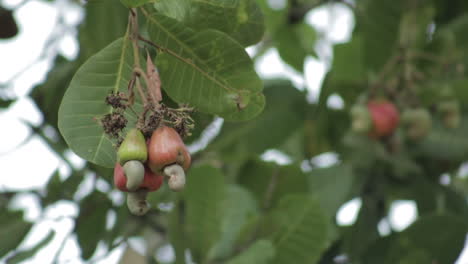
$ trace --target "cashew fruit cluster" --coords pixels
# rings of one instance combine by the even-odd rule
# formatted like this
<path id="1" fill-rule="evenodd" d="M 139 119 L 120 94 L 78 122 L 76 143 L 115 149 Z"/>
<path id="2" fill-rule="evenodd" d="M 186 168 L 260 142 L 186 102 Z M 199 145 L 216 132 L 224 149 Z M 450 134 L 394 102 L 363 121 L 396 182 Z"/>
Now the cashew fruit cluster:
<path id="1" fill-rule="evenodd" d="M 400 115 L 398 110 L 394 104 L 385 100 L 371 100 L 366 105 L 362 104 L 354 105 L 351 110 L 351 114 L 352 122 L 351 127 L 354 132 L 361 133 L 368 133 L 371 137 L 380 138 L 391 135 L 398 126 L 400 119 Z"/>
<path id="2" fill-rule="evenodd" d="M 158 190 L 161 186 L 165 177 L 167 177 L 169 187 L 174 191 L 179 191 L 183 189 L 185 185 L 185 172 L 189 169 L 191 162 L 191 157 L 183 141 L 177 132 L 173 128 L 165 126 L 159 126 L 153 133 L 150 139 L 147 141 L 140 130 L 136 129 L 131 129 L 127 134 L 120 146 L 117 153 L 118 159 L 114 169 L 114 183 L 117 188 L 124 192 L 128 192 L 127 199 L 127 205 L 131 213 L 137 215 L 143 215 L 147 213 L 150 208 L 150 206 L 146 199 L 148 192 L 153 192 Z"/>

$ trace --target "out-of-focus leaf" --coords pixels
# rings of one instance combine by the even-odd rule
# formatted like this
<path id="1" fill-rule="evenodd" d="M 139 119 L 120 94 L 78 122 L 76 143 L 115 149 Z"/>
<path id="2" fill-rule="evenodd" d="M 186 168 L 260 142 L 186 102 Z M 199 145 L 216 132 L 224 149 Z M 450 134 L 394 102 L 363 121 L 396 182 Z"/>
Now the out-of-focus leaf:
<path id="1" fill-rule="evenodd" d="M 397 263 L 407 263 L 424 264 L 428 261 L 438 263 L 455 263 L 464 246 L 465 239 L 468 226 L 462 218 L 456 216 L 444 214 L 446 215 L 428 215 L 420 218 L 409 227 L 402 232 L 394 234 L 387 238 L 379 239 L 370 247 L 365 255 L 363 263 L 367 264 L 376 263 L 390 264 Z"/>
<path id="2" fill-rule="evenodd" d="M 105 103 L 106 96 L 111 92 L 126 91 L 132 74 L 133 56 L 132 50 L 127 37 L 114 42 L 89 59 L 86 63 L 82 65 L 73 78 L 62 101 L 59 111 L 59 128 L 62 135 L 72 150 L 81 157 L 96 164 L 109 168 L 114 167 L 116 156 L 113 143 L 105 133 L 100 123 L 99 119 L 113 112 L 113 109 Z M 125 116 L 128 121 L 127 127 L 131 127 L 136 121 L 136 116 L 127 109 Z M 134 106 L 135 109 L 141 109 L 141 105 L 137 101 Z"/>
<path id="3" fill-rule="evenodd" d="M 407 2 L 403 0 L 385 0 L 379 1 L 368 0 L 364 0 L 356 2 L 356 10 L 365 10 L 365 12 L 357 12 L 357 29 L 360 33 L 362 38 L 365 52 L 365 67 L 375 72 L 380 71 L 385 62 L 390 58 L 397 47 L 397 43 L 399 31 L 399 23 Z"/>
<path id="4" fill-rule="evenodd" d="M 222 222 L 222 233 L 219 241 L 210 253 L 210 258 L 223 258 L 232 253 L 234 243 L 237 238 L 239 233 L 249 218 L 257 213 L 257 204 L 252 194 L 240 186 L 236 185 L 228 185 L 223 207 L 226 208 Z"/>
<path id="5" fill-rule="evenodd" d="M 404 246 L 408 242 L 413 245 L 413 247 L 423 249 L 430 254 L 432 260 L 441 263 L 455 263 L 455 262 L 464 246 L 466 235 L 468 228 L 466 221 L 462 218 L 450 215 L 435 215 L 431 216 L 422 217 L 404 231 L 399 239 L 399 243 Z"/>
<path id="6" fill-rule="evenodd" d="M 455 129 L 449 129 L 442 125 L 439 120 L 434 120 L 432 128 L 429 134 L 422 140 L 412 146 L 411 150 L 414 155 L 418 157 L 424 157 L 441 162 L 453 162 L 465 160 L 468 156 L 468 141 L 465 135 L 468 133 L 468 119 L 463 116 L 459 127 Z M 439 168 L 443 170 L 443 166 Z M 437 165 L 435 162 L 433 165 Z"/>
<path id="7" fill-rule="evenodd" d="M 321 168 L 312 170 L 309 174 L 309 179 L 311 187 L 311 194 L 319 201 L 322 208 L 330 217 L 334 217 L 337 211 L 343 203 L 349 200 L 353 183 L 353 174 L 350 166 L 344 164 L 342 165 L 338 165 L 327 168 Z"/>
<path id="8" fill-rule="evenodd" d="M 257 241 L 246 250 L 239 255 L 227 262 L 227 264 L 266 264 L 270 263 L 273 258 L 275 254 L 275 249 L 271 241 L 262 239 Z"/>
<path id="9" fill-rule="evenodd" d="M 67 179 L 63 181 L 60 178 L 60 172 L 57 170 L 52 176 L 47 184 L 45 188 L 46 194 L 42 200 L 43 205 L 46 206 L 55 202 L 59 200 L 72 200 L 75 193 L 79 185 L 83 179 L 84 171 L 73 171 L 71 175 Z"/>
<path id="10" fill-rule="evenodd" d="M 129 8 L 134 8 L 140 6 L 141 6 L 148 3 L 156 2 L 156 0 L 119 0 L 123 3 L 122 4 Z"/>
<path id="11" fill-rule="evenodd" d="M 2 223 L 2 227 L 0 230 L 0 237 L 3 239 L 0 239 L 0 256 L 4 256 L 10 251 L 14 249 L 19 245 L 31 228 L 32 224 L 24 221 L 22 211 L 4 211 L 0 216 L 0 223 Z"/>
<path id="12" fill-rule="evenodd" d="M 431 6 L 430 6 L 427 1 L 426 5 L 421 5 L 415 8 L 411 8 L 404 13 L 401 19 L 400 25 L 399 42 L 400 45 L 407 48 L 421 48 L 426 45 L 428 36 L 427 29 L 430 23 L 432 23 L 434 18 L 435 9 Z"/>
<path id="13" fill-rule="evenodd" d="M 287 63 L 299 72 L 303 72 L 303 68 L 305 60 L 308 55 L 316 56 L 314 49 L 316 38 L 315 30 L 309 25 L 305 23 L 299 23 L 297 24 L 286 24 L 278 28 L 273 37 L 280 56 Z"/>
<path id="14" fill-rule="evenodd" d="M 52 231 L 37 244 L 36 245 L 29 249 L 18 252 L 11 257 L 7 259 L 7 263 L 9 264 L 13 264 L 20 263 L 32 257 L 41 249 L 45 246 L 50 243 L 55 236 L 55 231 Z"/>
<path id="15" fill-rule="evenodd" d="M 111 202 L 103 192 L 95 191 L 80 202 L 80 211 L 76 220 L 74 232 L 76 233 L 78 243 L 81 249 L 81 255 L 83 259 L 89 259 L 93 254 L 100 240 L 104 238 L 107 231 L 105 230 L 107 212 L 111 206 Z"/>
<path id="16" fill-rule="evenodd" d="M 161 46 L 165 52 L 159 54 L 156 60 L 163 84 L 163 88 L 172 99 L 179 103 L 187 103 L 202 112 L 218 115 L 228 120 L 248 120 L 258 115 L 263 109 L 265 102 L 262 92 L 263 86 L 261 81 L 254 69 L 252 61 L 242 46 L 223 33 L 215 30 L 207 30 L 196 32 L 175 20 L 157 13 L 150 13 L 143 11 L 148 23 L 148 29 L 151 40 Z"/>
<path id="17" fill-rule="evenodd" d="M 46 122 L 50 124 L 55 128 L 57 128 L 58 117 L 57 113 L 60 105 L 59 102 L 63 96 L 70 81 L 77 68 L 77 62 L 70 62 L 60 55 L 55 58 L 54 67 L 47 75 L 46 81 L 42 84 L 38 86 L 31 92 L 31 96 L 44 115 Z"/>
<path id="18" fill-rule="evenodd" d="M 308 195 L 303 194 L 301 195 L 289 195 L 283 198 L 273 213 L 271 221 L 273 221 L 275 226 L 275 231 L 272 238 L 273 243 L 276 249 L 276 254 L 272 263 L 278 264 L 289 263 L 316 263 L 327 246 L 327 234 L 328 230 L 326 218 L 320 207 L 319 203 Z"/>
<path id="19" fill-rule="evenodd" d="M 81 63 L 97 52 L 109 45 L 110 43 L 123 36 L 127 29 L 127 21 L 129 10 L 114 0 L 102 0 L 94 1 L 90 0 L 86 5 L 86 16 L 79 28 L 79 36 L 80 50 L 79 59 Z"/>
<path id="20" fill-rule="evenodd" d="M 0 97 L 0 109 L 3 108 L 8 108 L 11 104 L 15 102 L 15 100 L 11 99 L 5 99 Z"/>
<path id="21" fill-rule="evenodd" d="M 279 166 L 273 163 L 264 162 L 259 160 L 251 160 L 245 164 L 239 173 L 238 182 L 252 193 L 259 202 L 261 207 L 274 208 L 277 204 L 285 195 L 299 193 L 304 193 L 308 192 L 309 188 L 307 176 L 301 170 L 298 165 Z"/>
<path id="22" fill-rule="evenodd" d="M 378 200 L 374 197 L 362 197 L 362 206 L 359 211 L 357 220 L 354 225 L 344 232 L 344 247 L 352 262 L 353 261 L 358 260 L 363 255 L 366 250 L 375 240 L 379 238 L 379 234 L 377 229 L 377 225 L 380 220 L 379 212 L 380 208 L 379 207 L 380 205 Z"/>
<path id="23" fill-rule="evenodd" d="M 174 264 L 181 264 L 185 263 L 185 259 L 186 255 L 185 255 L 187 247 L 186 236 L 184 226 L 184 216 L 183 212 L 184 212 L 183 202 L 177 200 L 174 204 L 174 209 L 170 212 L 169 217 L 169 223 L 168 227 L 169 233 L 169 241 L 174 248 L 175 258 Z"/>
<path id="24" fill-rule="evenodd" d="M 207 0 L 203 1 L 199 0 L 192 1 L 188 0 L 161 0 L 154 4 L 155 8 L 163 14 L 175 19 L 196 30 L 215 29 L 223 32 L 229 35 L 244 46 L 252 45 L 258 42 L 262 38 L 264 30 L 264 22 L 262 13 L 254 0 L 235 0 L 229 1 Z"/>
<path id="25" fill-rule="evenodd" d="M 333 81 L 338 82 L 359 82 L 363 83 L 367 79 L 366 68 L 364 60 L 364 56 L 365 52 L 363 46 L 363 42 L 362 37 L 358 34 L 354 34 L 352 39 L 350 42 L 343 44 L 338 44 L 334 46 L 334 51 L 332 71 Z"/>
<path id="26" fill-rule="evenodd" d="M 186 207 L 186 215 L 185 220 L 190 248 L 195 261 L 201 263 L 205 262 L 211 249 L 219 239 L 222 233 L 222 221 L 224 213 L 226 209 L 223 202 L 226 194 L 226 186 L 224 180 L 224 176 L 220 170 L 205 165 L 191 169 L 189 177 L 187 177 L 187 185 L 184 195 Z"/>

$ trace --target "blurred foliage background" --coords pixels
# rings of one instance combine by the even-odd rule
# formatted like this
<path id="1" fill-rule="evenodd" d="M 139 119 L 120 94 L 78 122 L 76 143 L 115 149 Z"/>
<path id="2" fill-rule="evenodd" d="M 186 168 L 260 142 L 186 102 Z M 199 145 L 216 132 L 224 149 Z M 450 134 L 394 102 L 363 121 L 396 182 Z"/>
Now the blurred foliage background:
<path id="1" fill-rule="evenodd" d="M 75 237 L 80 248 L 82 260 L 92 263 L 104 258 L 118 246 L 125 249 L 120 263 L 224 263 L 233 264 L 256 263 L 393 263 L 455 263 L 464 246 L 468 225 L 468 183 L 465 171 L 460 169 L 468 159 L 468 74 L 468 2 L 461 0 L 357 0 L 353 1 L 309 0 L 272 1 L 262 0 L 231 0 L 234 10 L 248 10 L 261 26 L 253 33 L 247 28 L 228 26 L 229 18 L 214 24 L 205 24 L 195 16 L 184 22 L 195 30 L 212 28 L 226 32 L 245 47 L 258 42 L 252 35 L 265 33 L 254 49 L 253 60 L 257 60 L 270 49 L 276 48 L 282 60 L 300 74 L 304 74 L 304 61 L 310 56 L 325 62 L 328 68 L 317 100 L 310 100 L 309 92 L 286 79 L 264 79 L 265 108 L 259 116 L 244 122 L 223 122 L 218 133 L 211 124 L 222 123 L 211 114 L 195 113 L 196 129 L 186 143 L 190 144 L 211 133 L 212 139 L 205 148 L 193 154 L 194 164 L 188 175 L 187 189 L 181 194 L 174 194 L 165 187 L 152 195 L 150 201 L 154 209 L 143 218 L 130 215 L 121 196 L 113 189 L 112 170 L 88 163 L 78 169 L 69 158 L 69 148 L 58 131 L 59 104 L 75 72 L 91 56 L 125 34 L 129 9 L 114 0 L 91 0 L 87 3 L 69 2 L 69 4 L 83 8 L 85 15 L 77 30 L 79 55 L 72 61 L 58 54 L 45 81 L 32 89 L 29 95 L 42 113 L 42 124 L 29 126 L 72 171 L 66 175 L 58 169 L 43 188 L 24 191 L 2 190 L 0 201 L 2 212 L 0 216 L 0 254 L 7 263 L 17 263 L 29 259 L 54 239 L 55 233 L 51 232 L 35 245 L 27 248 L 17 248 L 36 223 L 25 220 L 23 210 L 12 209 L 11 202 L 20 194 L 29 193 L 37 198 L 43 211 L 62 201 L 72 202 L 79 207 L 70 237 Z M 389 138 L 376 139 L 350 131 L 350 109 L 363 95 L 384 95 L 402 110 L 416 106 L 427 108 L 434 120 L 428 136 L 418 141 L 409 141 L 402 126 Z M 305 17 L 312 9 L 336 6 L 347 8 L 354 13 L 355 25 L 350 41 L 332 46 L 332 52 L 319 47 L 330 43 L 326 35 L 305 22 Z M 418 219 L 406 229 L 381 231 L 378 226 L 388 222 L 389 207 L 397 200 L 412 200 L 417 204 Z M 461 124 L 454 128 L 447 128 L 437 110 L 438 104 L 445 99 L 447 89 L 460 105 Z M 359 197 L 362 204 L 354 225 L 338 226 L 336 216 L 342 204 Z M 13 10 L 0 7 L 0 38 L 7 39 L 18 34 Z M 161 1 L 154 4 L 165 15 L 173 17 L 191 5 L 189 0 Z M 262 159 L 262 154 L 271 149 L 281 152 L 290 162 L 285 166 Z M 15 101 L 15 97 L 8 96 L 9 83 L 0 88 L 0 107 L 6 111 Z M 226 13 L 227 4 L 196 9 L 200 17 Z M 325 153 L 334 153 L 339 161 L 327 167 L 320 166 L 313 159 Z M 127 244 L 130 238 L 143 238 L 145 251 L 137 253 Z M 173 247 L 175 257 L 169 261 L 155 256 L 169 245 Z M 92 189 L 83 197 L 75 195 L 85 180 L 92 179 Z M 329 99 L 338 96 L 343 100 L 343 107 L 330 107 Z M 61 246 L 50 261 L 58 264 Z M 95 253 L 98 246 L 104 249 L 105 255 Z"/>

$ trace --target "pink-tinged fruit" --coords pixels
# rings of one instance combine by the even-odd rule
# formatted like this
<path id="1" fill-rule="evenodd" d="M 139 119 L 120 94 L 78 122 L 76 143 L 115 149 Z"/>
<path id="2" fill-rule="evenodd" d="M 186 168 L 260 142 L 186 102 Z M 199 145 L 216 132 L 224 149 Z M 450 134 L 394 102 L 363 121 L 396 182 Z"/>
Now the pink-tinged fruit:
<path id="1" fill-rule="evenodd" d="M 392 134 L 397 127 L 399 122 L 399 113 L 395 105 L 387 101 L 370 101 L 368 104 L 368 108 L 371 115 L 373 126 L 370 135 L 378 138 L 388 136 Z"/>
<path id="2" fill-rule="evenodd" d="M 163 182 L 163 176 L 152 172 L 146 165 L 145 168 L 144 178 L 142 183 L 137 190 L 145 190 L 149 192 L 155 191 L 159 189 Z M 120 190 L 125 192 L 129 192 L 126 186 L 127 180 L 125 176 L 124 170 L 122 166 L 117 162 L 114 169 L 114 183 L 116 187 Z"/>
<path id="3" fill-rule="evenodd" d="M 148 149 L 148 164 L 152 171 L 158 173 L 162 174 L 164 167 L 174 164 L 178 164 L 185 170 L 189 169 L 191 162 L 191 157 L 183 141 L 178 133 L 172 128 L 163 125 L 154 131 L 149 142 Z"/>

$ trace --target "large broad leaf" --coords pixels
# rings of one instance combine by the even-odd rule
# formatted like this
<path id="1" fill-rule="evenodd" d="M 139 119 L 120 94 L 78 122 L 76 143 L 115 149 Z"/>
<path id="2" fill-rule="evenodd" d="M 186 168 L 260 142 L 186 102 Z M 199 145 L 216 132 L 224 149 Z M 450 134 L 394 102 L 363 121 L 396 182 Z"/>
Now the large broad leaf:
<path id="1" fill-rule="evenodd" d="M 163 88 L 172 99 L 179 103 L 187 103 L 200 111 L 218 115 L 229 120 L 244 120 L 252 118 L 260 113 L 265 104 L 262 89 L 262 82 L 255 71 L 251 59 L 240 45 L 224 33 L 214 30 L 208 30 L 196 32 L 173 19 L 157 13 L 150 14 L 144 10 L 148 23 L 148 30 L 152 41 L 162 48 L 163 52 L 159 54 L 156 61 L 160 72 Z"/>
<path id="2" fill-rule="evenodd" d="M 357 29 L 362 35 L 365 54 L 365 66 L 375 72 L 379 71 L 385 62 L 391 57 L 397 46 L 400 19 L 404 10 L 404 6 L 407 1 L 399 0 L 384 0 L 380 1 L 368 0 L 357 1 L 357 10 L 361 10 L 355 14 L 357 14 Z"/>
<path id="3" fill-rule="evenodd" d="M 234 244 L 241 230 L 251 216 L 257 214 L 257 202 L 250 192 L 238 185 L 228 185 L 226 196 L 224 200 L 224 208 L 226 208 L 222 222 L 222 233 L 219 241 L 210 253 L 210 259 L 217 258 L 222 259 L 232 254 Z"/>
<path id="4" fill-rule="evenodd" d="M 344 164 L 325 168 L 314 169 L 310 173 L 309 178 L 311 186 L 311 192 L 320 203 L 323 209 L 333 218 L 341 205 L 348 200 L 352 189 L 353 181 L 353 174 L 350 166 Z"/>
<path id="5" fill-rule="evenodd" d="M 316 263 L 327 246 L 327 221 L 325 216 L 320 207 L 319 203 L 306 194 L 302 195 L 291 195 L 283 198 L 272 216 L 277 231 L 274 233 L 273 242 L 276 249 L 276 255 L 272 263 L 276 264 L 293 263 Z"/>
<path id="6" fill-rule="evenodd" d="M 80 204 L 80 211 L 75 223 L 75 227 L 74 232 L 76 232 L 78 243 L 81 248 L 81 255 L 83 259 L 89 259 L 93 254 L 100 240 L 103 239 L 106 233 L 106 221 L 107 213 L 112 204 L 105 194 L 99 191 L 95 191 L 84 199 Z"/>
<path id="7" fill-rule="evenodd" d="M 233 148 L 242 145 L 247 152 L 259 154 L 270 148 L 274 148 L 278 146 L 290 136 L 293 132 L 297 130 L 303 122 L 307 105 L 305 94 L 296 89 L 289 81 L 281 80 L 270 80 L 265 83 L 265 90 L 266 106 L 263 112 L 256 118 L 250 121 L 240 124 L 231 122 L 226 122 L 223 127 L 219 137 L 213 142 L 211 148 L 218 150 L 223 150 L 227 152 L 231 152 Z"/>
<path id="8" fill-rule="evenodd" d="M 224 213 L 224 205 L 223 201 L 226 194 L 226 187 L 224 181 L 224 175 L 219 170 L 209 166 L 201 166 L 190 170 L 187 180 L 187 186 L 184 195 L 186 203 L 186 225 L 189 244 L 194 260 L 198 263 L 204 263 L 208 256 L 208 252 L 218 240 L 221 234 L 221 226 Z"/>
<path id="9" fill-rule="evenodd" d="M 384 264 L 403 263 L 413 263 L 417 264 L 432 263 L 455 263 L 465 244 L 466 232 L 468 231 L 466 222 L 463 218 L 451 215 L 446 214 L 442 215 L 430 215 L 422 217 L 401 233 L 396 233 L 386 238 L 377 240 L 367 251 L 363 258 L 363 263 L 367 264 L 380 263 Z"/>
<path id="10" fill-rule="evenodd" d="M 275 249 L 271 241 L 262 239 L 257 241 L 251 246 L 246 250 L 228 262 L 226 264 L 268 264 L 273 258 L 275 253 Z"/>
<path id="11" fill-rule="evenodd" d="M 274 32 L 273 37 L 280 56 L 283 60 L 299 72 L 303 72 L 304 64 L 305 60 L 308 55 L 316 56 L 314 49 L 316 38 L 316 33 L 313 27 L 305 23 L 300 23 L 296 24 L 285 24 L 280 27 Z"/>
<path id="12" fill-rule="evenodd" d="M 155 8 L 163 14 L 179 21 L 197 30 L 210 29 L 215 29 L 226 33 L 236 40 L 244 46 L 252 45 L 260 41 L 263 35 L 264 29 L 263 15 L 254 0 L 233 0 L 229 1 L 209 0 L 161 0 L 154 4 Z"/>
<path id="13" fill-rule="evenodd" d="M 280 166 L 274 163 L 270 163 L 259 160 L 250 160 L 244 165 L 239 173 L 238 182 L 252 193 L 259 202 L 261 207 L 266 208 L 275 207 L 284 196 L 291 194 L 304 193 L 308 192 L 309 188 L 307 176 L 303 173 L 298 165 Z"/>
<path id="14" fill-rule="evenodd" d="M 59 128 L 64 138 L 72 150 L 83 158 L 89 161 L 105 167 L 113 167 L 115 163 L 115 154 L 113 143 L 106 135 L 98 119 L 112 112 L 112 108 L 104 103 L 104 100 L 110 92 L 126 91 L 129 80 L 132 72 L 133 56 L 130 43 L 127 38 L 117 40 L 90 58 L 87 62 L 82 65 L 73 78 L 67 91 L 62 101 L 59 112 Z M 136 119 L 135 115 L 127 114 L 126 116 L 130 124 L 134 123 Z"/>
<path id="15" fill-rule="evenodd" d="M 0 237 L 3 237 L 0 240 L 0 256 L 3 256 L 10 251 L 14 249 L 19 245 L 31 228 L 32 224 L 24 221 L 23 218 L 23 211 L 4 211 L 0 216 L 0 223 L 2 223 L 2 227 L 0 230 Z"/>

